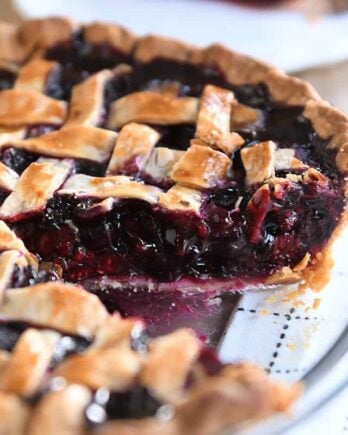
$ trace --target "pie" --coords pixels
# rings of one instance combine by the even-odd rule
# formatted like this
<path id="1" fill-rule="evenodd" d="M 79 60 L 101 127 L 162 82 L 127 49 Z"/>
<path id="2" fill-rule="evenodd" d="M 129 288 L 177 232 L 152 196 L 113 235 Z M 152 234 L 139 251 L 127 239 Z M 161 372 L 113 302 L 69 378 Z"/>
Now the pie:
<path id="1" fill-rule="evenodd" d="M 202 50 L 181 42 L 156 36 L 137 37 L 120 26 L 98 23 L 80 25 L 64 18 L 57 17 L 27 21 L 17 27 L 2 22 L 0 28 L 0 289 L 3 295 L 1 311 L 8 318 L 0 327 L 3 338 L 2 405 L 8 432 L 20 433 L 23 425 L 35 433 L 42 433 L 42 424 L 70 434 L 89 428 L 97 433 L 131 433 L 141 426 L 143 433 L 156 433 L 161 423 L 166 433 L 211 433 L 226 425 L 256 418 L 287 407 L 295 394 L 293 389 L 271 383 L 260 370 L 247 365 L 223 366 L 205 351 L 189 330 L 180 330 L 140 345 L 141 351 L 132 348 L 132 330 L 139 323 L 109 315 L 93 293 L 99 295 L 110 313 L 118 306 L 120 297 L 146 293 L 149 298 L 161 297 L 167 309 L 169 294 L 195 295 L 198 299 L 226 292 L 297 283 L 319 289 L 325 284 L 331 264 L 330 247 L 345 223 L 345 176 L 348 171 L 348 118 L 321 99 L 307 83 L 285 75 L 281 71 L 216 44 Z M 173 351 L 183 356 L 173 364 L 165 353 Z M 133 307 L 133 315 L 139 313 L 141 302 Z M 30 398 L 30 405 L 18 397 Z M 59 407 L 60 415 L 50 410 Z"/>
<path id="2" fill-rule="evenodd" d="M 299 385 L 289 386 L 270 381 L 262 370 L 249 364 L 223 365 L 212 351 L 206 348 L 190 329 L 182 328 L 170 334 L 151 339 L 147 337 L 143 322 L 137 319 L 122 319 L 118 314 L 110 315 L 98 297 L 77 286 L 56 281 L 7 290 L 0 309 L 2 320 L 0 332 L 0 433 L 8 435 L 74 434 L 195 434 L 199 435 L 215 433 L 227 426 L 234 428 L 279 411 L 284 411 L 299 393 Z"/>
<path id="3" fill-rule="evenodd" d="M 0 129 L 1 195 L 0 217 L 5 232 L 13 232 L 48 276 L 83 285 L 93 291 L 108 276 L 108 286 L 119 288 L 146 288 L 187 292 L 233 290 L 304 281 L 314 287 L 321 286 L 329 267 L 328 254 L 332 242 L 344 222 L 344 175 L 347 171 L 348 118 L 323 101 L 308 84 L 270 67 L 217 45 L 199 49 L 180 42 L 153 36 L 138 38 L 121 27 L 97 23 L 81 26 L 59 17 L 26 22 L 18 28 L 5 24 L 1 27 Z M 37 279 L 26 270 L 24 280 Z M 2 246 L 4 251 L 14 247 Z"/>

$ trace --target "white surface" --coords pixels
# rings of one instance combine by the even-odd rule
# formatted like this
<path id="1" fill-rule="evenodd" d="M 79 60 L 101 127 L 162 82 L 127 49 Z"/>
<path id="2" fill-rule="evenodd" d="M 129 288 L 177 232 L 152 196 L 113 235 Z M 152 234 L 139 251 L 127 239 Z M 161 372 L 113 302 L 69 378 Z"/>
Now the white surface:
<path id="1" fill-rule="evenodd" d="M 183 39 L 198 45 L 207 45 L 214 42 L 220 42 L 242 52 L 250 54 L 272 63 L 288 71 L 292 71 L 319 64 L 339 61 L 348 57 L 348 13 L 335 16 L 328 16 L 316 21 L 310 20 L 299 12 L 272 10 L 259 10 L 239 7 L 226 2 L 197 0 L 97 0 L 74 1 L 68 0 L 16 0 L 19 10 L 29 17 L 57 14 L 70 16 L 77 20 L 87 21 L 94 20 L 105 20 L 125 25 L 140 34 L 151 33 L 158 33 Z"/>
<path id="2" fill-rule="evenodd" d="M 227 333 L 219 353 L 225 361 L 246 360 L 258 363 L 265 368 L 270 370 L 271 375 L 277 378 L 295 381 L 299 379 L 315 365 L 331 347 L 347 325 L 348 319 L 348 265 L 348 231 L 336 242 L 334 252 L 335 265 L 330 283 L 321 293 L 308 291 L 297 299 L 302 303 L 294 308 L 294 301 L 283 301 L 289 290 L 285 289 L 278 292 L 247 293 L 242 299 L 240 306 Z M 343 428 L 348 426 L 348 389 L 342 393 L 319 412 L 288 433 L 292 435 L 331 434 L 343 434 Z M 348 381 L 348 355 L 346 355 L 344 362 L 333 368 L 331 372 L 309 391 L 307 398 L 298 405 L 298 413 L 295 408 L 295 415 L 323 399 L 339 385 Z M 320 298 L 321 302 L 317 309 L 311 308 L 315 298 Z"/>

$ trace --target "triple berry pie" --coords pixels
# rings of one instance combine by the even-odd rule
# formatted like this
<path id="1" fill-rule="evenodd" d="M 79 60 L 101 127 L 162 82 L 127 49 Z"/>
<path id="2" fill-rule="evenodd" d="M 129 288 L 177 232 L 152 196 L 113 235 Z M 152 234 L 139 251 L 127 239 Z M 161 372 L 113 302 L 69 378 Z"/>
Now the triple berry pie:
<path id="1" fill-rule="evenodd" d="M 44 271 L 49 278 L 78 283 L 92 291 L 104 289 L 148 289 L 152 291 L 217 292 L 301 282 L 318 288 L 324 283 L 330 264 L 329 249 L 344 221 L 345 176 L 348 166 L 348 118 L 322 100 L 308 84 L 261 63 L 217 45 L 199 49 L 183 43 L 154 36 L 138 38 L 119 26 L 96 23 L 80 26 L 60 17 L 26 22 L 17 28 L 3 23 L 0 28 L 0 179 L 1 261 L 6 272 L 5 284 L 18 285 L 34 270 Z"/>
<path id="2" fill-rule="evenodd" d="M 260 370 L 246 365 L 225 366 L 204 348 L 191 331 L 185 329 L 147 340 L 137 321 L 109 315 L 116 310 L 125 315 L 140 315 L 149 300 L 156 302 L 160 314 L 152 312 L 162 322 L 169 310 L 181 304 L 180 296 L 196 297 L 195 301 L 227 292 L 297 283 L 318 289 L 325 284 L 331 264 L 329 248 L 345 222 L 345 176 L 348 171 L 348 118 L 322 100 L 307 83 L 288 76 L 276 69 L 215 44 L 203 50 L 181 42 L 155 36 L 137 37 L 120 26 L 98 23 L 80 25 L 63 18 L 50 18 L 27 21 L 18 27 L 0 23 L 0 290 L 1 294 L 0 357 L 0 404 L 2 433 L 21 434 L 25 427 L 29 434 L 122 433 L 214 433 L 222 427 L 260 418 L 288 406 L 298 390 L 273 384 Z"/>

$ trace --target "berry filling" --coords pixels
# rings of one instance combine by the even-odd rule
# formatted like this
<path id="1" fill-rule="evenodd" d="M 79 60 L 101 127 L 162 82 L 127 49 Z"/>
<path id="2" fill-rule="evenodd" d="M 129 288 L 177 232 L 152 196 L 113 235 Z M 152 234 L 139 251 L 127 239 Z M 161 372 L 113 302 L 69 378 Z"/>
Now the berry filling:
<path id="1" fill-rule="evenodd" d="M 90 341 L 82 337 L 69 335 L 63 335 L 58 341 L 55 347 L 50 367 L 53 367 L 65 358 L 70 355 L 83 352 L 90 344 Z M 18 340 L 23 333 L 24 332 L 31 327 L 31 325 L 23 322 L 7 321 L 0 321 L 0 349 L 9 352 L 13 350 Z M 37 324 L 35 328 L 39 330 L 45 328 L 40 328 Z"/>
<path id="2" fill-rule="evenodd" d="M 96 391 L 91 401 L 85 410 L 85 415 L 88 426 L 93 427 L 106 421 L 120 419 L 139 419 L 149 417 L 155 417 L 164 420 L 172 417 L 174 411 L 171 405 L 166 405 L 152 395 L 150 391 L 143 387 L 136 385 L 131 390 L 124 392 L 112 392 L 102 387 Z M 197 361 L 206 374 L 211 376 L 219 374 L 224 367 L 223 363 L 219 360 L 215 352 L 207 347 L 203 347 Z M 191 388 L 195 383 L 195 372 L 190 372 L 187 377 L 185 388 Z"/>
<path id="3" fill-rule="evenodd" d="M 85 410 L 85 415 L 88 426 L 94 426 L 102 423 L 108 420 L 122 419 L 140 419 L 153 416 L 157 414 L 163 405 L 161 402 L 151 395 L 149 391 L 143 387 L 138 386 L 134 386 L 132 390 L 125 392 L 109 392 L 108 390 L 102 389 L 97 390 L 91 402 Z"/>
<path id="4" fill-rule="evenodd" d="M 12 88 L 15 80 L 15 74 L 9 71 L 4 70 L 0 70 L 0 91 Z"/>
<path id="5" fill-rule="evenodd" d="M 322 186 L 316 182 L 296 183 L 287 182 L 281 194 L 273 188 L 245 190 L 235 182 L 224 188 L 206 194 L 199 214 L 169 211 L 140 200 L 117 200 L 111 211 L 103 214 L 88 213 L 94 200 L 77 200 L 71 197 L 57 196 L 51 200 L 42 214 L 16 223 L 13 228 L 29 249 L 43 261 L 55 263 L 61 267 L 64 279 L 75 282 L 107 275 L 115 277 L 137 276 L 154 278 L 157 282 L 173 282 L 189 277 L 193 279 L 266 277 L 284 266 L 294 267 L 308 252 L 314 255 L 322 248 L 337 224 L 343 205 L 339 183 L 332 179 L 328 185 Z"/>

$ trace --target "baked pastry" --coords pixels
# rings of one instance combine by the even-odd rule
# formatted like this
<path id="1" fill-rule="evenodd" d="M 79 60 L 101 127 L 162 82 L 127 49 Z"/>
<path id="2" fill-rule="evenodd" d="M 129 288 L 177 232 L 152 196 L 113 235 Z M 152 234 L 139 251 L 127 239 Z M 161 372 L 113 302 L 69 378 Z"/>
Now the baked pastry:
<path id="1" fill-rule="evenodd" d="M 97 23 L 82 26 L 60 17 L 28 21 L 18 27 L 0 24 L 0 285 L 2 297 L 0 308 L 0 433 L 26 434 L 135 433 L 197 434 L 214 433 L 225 427 L 244 424 L 288 408 L 300 389 L 272 382 L 260 369 L 244 364 L 223 366 L 188 329 L 180 329 L 169 335 L 148 339 L 140 321 L 107 314 L 115 309 L 115 295 L 131 290 L 146 290 L 151 298 L 174 291 L 198 295 L 300 282 L 318 289 L 325 283 L 330 266 L 330 246 L 345 222 L 346 175 L 348 167 L 348 118 L 322 100 L 309 85 L 278 70 L 217 45 L 202 49 L 152 35 L 140 39 L 119 26 Z M 104 304 L 91 292 L 100 294 Z"/>
<path id="2" fill-rule="evenodd" d="M 5 291 L 0 309 L 1 318 L 0 333 L 0 433 L 8 435 L 39 435 L 116 434 L 213 434 L 226 427 L 236 428 L 279 411 L 285 411 L 299 393 L 299 385 L 287 386 L 270 380 L 262 370 L 247 364 L 223 365 L 211 351 L 206 349 L 190 329 L 179 329 L 171 334 L 152 339 L 148 338 L 143 323 L 137 319 L 123 319 L 118 315 L 110 315 L 98 298 L 79 287 L 58 282 L 51 282 Z"/>
<path id="3" fill-rule="evenodd" d="M 322 100 L 309 85 L 274 68 L 216 45 L 201 49 L 179 42 L 155 36 L 137 37 L 119 26 L 96 23 L 81 26 L 60 17 L 24 22 L 19 28 L 3 23 L 0 28 L 1 79 L 0 114 L 1 227 L 4 232 L 1 258 L 9 285 L 32 282 L 38 279 L 33 270 L 37 266 L 49 278 L 77 282 L 94 291 L 107 283 L 108 288 L 146 288 L 187 292 L 235 290 L 303 281 L 313 287 L 322 287 L 330 267 L 329 250 L 344 221 L 345 187 L 344 175 L 347 171 L 348 118 Z"/>

